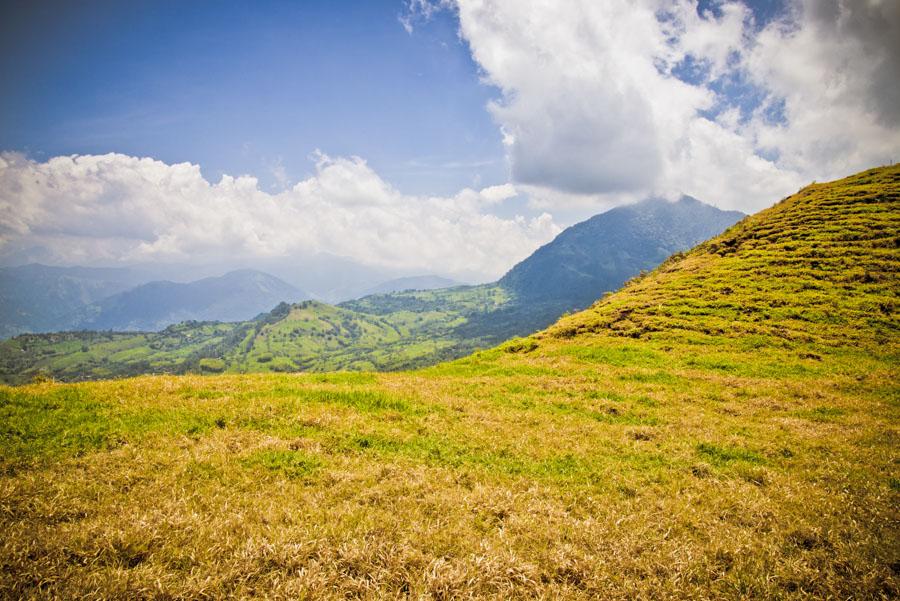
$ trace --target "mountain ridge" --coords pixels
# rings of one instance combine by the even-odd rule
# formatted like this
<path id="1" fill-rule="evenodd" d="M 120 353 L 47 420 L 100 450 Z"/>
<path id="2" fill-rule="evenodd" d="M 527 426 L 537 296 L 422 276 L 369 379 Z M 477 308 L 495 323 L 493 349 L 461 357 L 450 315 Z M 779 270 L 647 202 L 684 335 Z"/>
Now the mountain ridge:
<path id="1" fill-rule="evenodd" d="M 85 305 L 126 290 L 142 282 L 143 275 L 140 271 L 127 268 L 60 267 L 31 263 L 26 265 L 0 268 L 0 338 L 36 330 L 46 331 L 58 328 L 61 319 Z"/>
<path id="2" fill-rule="evenodd" d="M 603 292 L 616 289 L 639 272 L 656 266 L 672 253 L 690 248 L 727 228 L 746 216 L 738 211 L 723 211 L 688 196 L 683 196 L 675 202 L 656 198 L 614 208 L 570 227 L 507 272 L 498 282 L 502 286 L 507 286 L 533 300 L 552 300 L 564 295 L 573 308 L 582 308 L 597 299 Z"/>

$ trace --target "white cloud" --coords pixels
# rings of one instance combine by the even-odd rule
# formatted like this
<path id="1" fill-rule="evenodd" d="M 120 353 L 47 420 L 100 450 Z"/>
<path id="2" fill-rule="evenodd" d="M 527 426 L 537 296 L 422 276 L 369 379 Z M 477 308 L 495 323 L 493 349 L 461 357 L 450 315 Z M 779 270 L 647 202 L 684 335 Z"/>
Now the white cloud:
<path id="1" fill-rule="evenodd" d="M 283 162 L 283 159 L 280 155 L 276 160 L 268 165 L 268 169 L 275 181 L 272 185 L 273 190 L 274 189 L 282 190 L 290 186 L 291 182 Z"/>
<path id="2" fill-rule="evenodd" d="M 318 153 L 315 175 L 276 195 L 261 191 L 256 178 L 223 176 L 215 185 L 205 181 L 198 166 L 186 163 L 170 165 L 156 160 L 119 155 L 58 157 L 40 163 L 12 153 L 0 156 L 0 257 L 39 248 L 42 256 L 63 263 L 95 263 L 99 261 L 145 261 L 202 262 L 327 252 L 369 264 L 411 271 L 480 274 L 485 278 L 496 277 L 560 231 L 549 216 L 503 219 L 486 213 L 486 208 L 515 194 L 512 186 L 500 186 L 478 191 L 466 189 L 452 198 L 405 196 L 384 181 L 360 158 L 334 158 Z"/>
<path id="3" fill-rule="evenodd" d="M 542 185 L 569 192 L 583 193 L 627 190 L 643 180 L 646 170 L 656 170 L 661 162 L 645 96 L 640 88 L 648 71 L 654 71 L 652 63 L 632 60 L 647 53 L 643 46 L 649 38 L 645 32 L 657 23 L 651 10 L 631 10 L 624 4 L 611 12 L 628 22 L 616 24 L 602 14 L 607 3 L 565 4 L 550 2 L 460 2 L 459 11 L 462 35 L 469 41 L 475 60 L 482 66 L 489 80 L 503 91 L 503 98 L 489 108 L 503 129 L 516 182 Z M 617 77 L 620 65 L 631 65 L 630 77 Z M 597 45 L 609 50 L 604 56 L 594 52 Z"/>
<path id="4" fill-rule="evenodd" d="M 900 157 L 900 3 L 893 0 L 794 0 L 784 18 L 761 28 L 743 2 L 723 1 L 701 15 L 694 0 L 573 0 L 562 3 L 549 0 L 456 0 L 461 36 L 467 41 L 486 81 L 500 89 L 502 97 L 488 107 L 503 132 L 514 184 L 531 196 L 533 205 L 549 208 L 604 206 L 646 195 L 687 193 L 719 206 L 753 212 L 812 181 L 835 178 Z M 425 17 L 439 5 L 417 2 Z M 691 77 L 681 73 L 689 65 L 696 67 Z M 784 120 L 770 118 L 782 106 Z"/>
<path id="5" fill-rule="evenodd" d="M 483 202 L 490 204 L 497 204 L 514 197 L 518 195 L 516 189 L 512 184 L 504 184 L 483 188 L 478 192 Z"/>
<path id="6" fill-rule="evenodd" d="M 406 0 L 405 5 L 405 11 L 398 16 L 398 19 L 404 29 L 408 34 L 412 34 L 414 30 L 415 19 L 420 18 L 426 20 L 430 19 L 435 12 L 452 7 L 452 0 Z"/>
<path id="7" fill-rule="evenodd" d="M 770 24 L 756 38 L 746 53 L 744 63 L 754 81 L 768 89 L 774 98 L 783 100 L 786 126 L 768 124 L 759 114 L 746 129 L 759 146 L 779 152 L 778 166 L 803 174 L 806 179 L 825 179 L 900 159 L 900 1 L 803 0 L 794 4 L 790 20 Z"/>

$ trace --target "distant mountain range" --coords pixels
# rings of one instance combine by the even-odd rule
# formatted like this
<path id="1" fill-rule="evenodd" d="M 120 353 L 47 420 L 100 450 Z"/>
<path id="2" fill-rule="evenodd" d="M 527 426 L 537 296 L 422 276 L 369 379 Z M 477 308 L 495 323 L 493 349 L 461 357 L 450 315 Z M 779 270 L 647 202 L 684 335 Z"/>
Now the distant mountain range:
<path id="1" fill-rule="evenodd" d="M 65 317 L 85 306 L 129 289 L 145 281 L 145 274 L 131 269 L 94 268 L 76 267 L 54 267 L 37 264 L 30 264 L 24 266 L 0 268 L 0 337 L 7 337 L 26 332 L 42 332 L 65 329 Z"/>
<path id="2" fill-rule="evenodd" d="M 259 272 L 243 271 L 190 284 L 152 283 L 89 305 L 68 319 L 82 329 L 103 330 L 126 328 L 153 330 L 175 318 L 198 320 L 172 325 L 157 333 L 116 334 L 93 331 L 18 337 L 0 344 L 0 377 L 14 382 L 43 370 L 61 379 L 86 379 L 152 372 L 193 372 L 320 371 L 346 369 L 400 369 L 432 364 L 544 328 L 565 312 L 583 308 L 644 270 L 651 270 L 668 257 L 718 234 L 742 218 L 742 213 L 722 211 L 687 197 L 675 202 L 654 199 L 612 210 L 570 227 L 492 284 L 411 290 L 439 282 L 432 278 L 393 281 L 386 286 L 400 291 L 374 294 L 333 306 L 317 301 L 281 305 L 257 318 L 224 322 L 226 316 L 250 311 L 271 299 L 290 300 L 303 293 L 280 280 Z M 240 290 L 254 302 L 230 295 L 233 290 Z"/>
<path id="3" fill-rule="evenodd" d="M 321 293 L 310 293 L 268 273 L 252 269 L 233 270 L 221 276 L 207 277 L 192 282 L 177 282 L 156 279 L 159 270 L 123 268 L 56 267 L 37 264 L 0 268 L 0 339 L 20 334 L 73 330 L 156 331 L 182 321 L 243 321 L 270 310 L 280 302 L 291 302 L 322 297 Z M 350 293 L 353 297 L 413 289 L 423 290 L 459 284 L 452 280 L 435 275 L 415 276 L 388 280 L 371 287 L 371 280 L 381 272 L 368 273 L 363 266 L 335 258 L 326 261 L 318 257 L 315 269 L 322 270 L 325 264 L 347 269 L 346 281 L 331 275 L 327 282 L 340 287 L 325 292 L 325 297 L 343 299 Z"/>
<path id="4" fill-rule="evenodd" d="M 222 276 L 206 278 L 190 283 L 177 283 L 166 281 L 150 282 L 90 304 L 63 318 L 59 329 L 73 330 L 156 331 L 181 321 L 241 321 L 270 310 L 280 302 L 295 302 L 308 299 L 308 294 L 273 276 L 259 271 L 244 269 L 230 272 Z"/>

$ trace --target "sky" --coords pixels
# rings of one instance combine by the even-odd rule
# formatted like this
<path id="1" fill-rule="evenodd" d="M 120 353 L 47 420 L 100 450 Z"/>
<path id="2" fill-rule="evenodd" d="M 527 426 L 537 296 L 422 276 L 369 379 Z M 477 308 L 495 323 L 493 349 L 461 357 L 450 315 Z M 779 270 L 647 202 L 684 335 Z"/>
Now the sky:
<path id="1" fill-rule="evenodd" d="M 6 149 L 24 151 L 37 160 L 59 155 L 120 153 L 173 163 L 188 162 L 199 164 L 205 177 L 216 182 L 222 175 L 254 174 L 267 191 L 276 190 L 314 171 L 309 156 L 317 149 L 338 156 L 363 156 L 383 176 L 408 193 L 453 193 L 480 177 L 497 181 L 505 178 L 501 137 L 483 107 L 496 92 L 479 82 L 477 70 L 449 12 L 437 15 L 410 36 L 399 21 L 405 6 L 398 1 L 332 2 L 303 1 L 283 2 L 43 2 L 38 0 L 7 8 L 2 23 L 0 71 L 5 82 L 0 119 L 0 139 Z"/>
<path id="2" fill-rule="evenodd" d="M 327 253 L 403 273 L 437 273 L 476 282 L 494 279 L 568 225 L 611 207 L 651 196 L 672 198 L 687 194 L 722 208 L 754 213 L 806 185 L 900 160 L 900 3 L 893 0 L 606 0 L 416 0 L 345 2 L 61 2 L 5 0 L 0 12 L 0 262 L 105 265 L 156 262 L 239 262 Z"/>

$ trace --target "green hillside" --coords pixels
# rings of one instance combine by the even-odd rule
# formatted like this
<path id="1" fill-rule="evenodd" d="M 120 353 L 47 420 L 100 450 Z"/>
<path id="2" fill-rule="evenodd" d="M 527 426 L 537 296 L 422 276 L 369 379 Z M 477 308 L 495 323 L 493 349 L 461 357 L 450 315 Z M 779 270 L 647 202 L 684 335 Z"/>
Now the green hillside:
<path id="1" fill-rule="evenodd" d="M 161 376 L 76 384 L 41 383 L 0 390 L 0 598 L 115 598 L 730 599 L 888 599 L 900 597 L 900 403 L 897 299 L 900 292 L 900 168 L 897 164 L 799 192 L 535 336 L 417 372 Z M 358 328 L 390 342 L 391 330 L 376 323 L 343 326 L 340 310 L 323 320 L 296 307 L 290 312 L 327 347 L 329 331 Z M 292 330 L 270 330 L 271 344 L 288 343 Z"/>
<path id="2" fill-rule="evenodd" d="M 0 342 L 0 380 L 14 384 L 50 376 L 62 380 L 102 379 L 151 373 L 184 373 L 190 371 L 201 372 L 201 360 L 208 357 L 217 357 L 220 350 L 232 348 L 257 326 L 255 322 L 241 323 L 209 323 L 185 322 L 156 333 L 66 332 L 54 334 L 28 334 Z"/>
<path id="3" fill-rule="evenodd" d="M 550 330 L 550 336 L 566 338 L 592 332 L 655 340 L 667 340 L 717 346 L 738 344 L 749 349 L 822 347 L 884 352 L 897 342 L 898 248 L 900 244 L 900 199 L 896 189 L 897 167 L 866 172 L 837 184 L 814 184 L 769 209 L 743 220 L 723 234 L 685 255 L 674 256 L 651 275 L 631 284 L 626 290 L 580 314 L 562 320 Z"/>
<path id="4" fill-rule="evenodd" d="M 278 371 L 328 371 L 336 368 L 353 370 L 394 369 L 408 365 L 423 357 L 430 357 L 456 345 L 456 341 L 447 337 L 454 327 L 466 319 L 448 307 L 412 310 L 401 307 L 384 314 L 372 313 L 308 301 L 292 306 L 282 318 L 250 332 L 247 339 L 223 357 L 227 371 L 237 372 Z"/>

